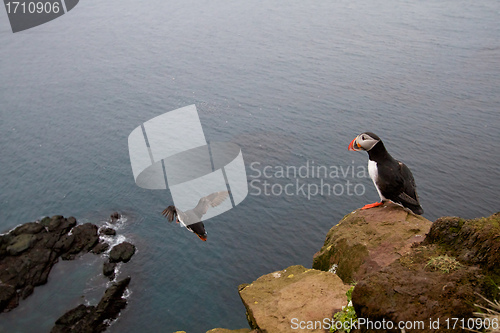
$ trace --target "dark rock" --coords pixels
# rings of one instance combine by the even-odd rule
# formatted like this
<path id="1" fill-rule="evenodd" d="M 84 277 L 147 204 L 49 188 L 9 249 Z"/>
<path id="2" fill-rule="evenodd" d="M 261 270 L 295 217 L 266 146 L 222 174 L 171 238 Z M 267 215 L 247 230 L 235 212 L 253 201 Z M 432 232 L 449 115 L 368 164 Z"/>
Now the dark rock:
<path id="1" fill-rule="evenodd" d="M 35 288 L 31 285 L 27 285 L 22 291 L 22 294 L 20 295 L 23 300 L 25 299 L 33 293 L 34 289 Z"/>
<path id="2" fill-rule="evenodd" d="M 116 230 L 112 228 L 106 227 L 104 227 L 100 229 L 99 232 L 100 235 L 115 236 L 116 234 Z"/>
<path id="3" fill-rule="evenodd" d="M 90 223 L 76 226 L 77 222 L 74 217 L 65 218 L 59 214 L 50 218 L 46 217 L 39 222 L 29 222 L 17 227 L 6 234 L 0 236 L 0 312 L 8 311 L 19 305 L 19 299 L 23 299 L 32 294 L 35 287 L 46 283 L 52 267 L 60 258 L 67 259 L 74 259 L 77 255 L 93 250 L 94 253 L 102 253 L 108 249 L 109 245 L 105 243 L 99 243 L 98 227 Z M 117 247 L 114 252 L 118 261 L 128 261 L 135 251 L 135 247 L 129 243 Z M 79 315 L 81 308 L 70 316 L 72 318 Z M 109 269 L 114 273 L 114 264 L 110 264 Z M 121 303 L 118 299 L 115 303 L 119 307 Z M 107 309 L 110 314 L 114 311 Z"/>
<path id="4" fill-rule="evenodd" d="M 134 254 L 135 252 L 135 246 L 132 244 L 128 242 L 122 242 L 112 248 L 109 254 L 109 259 L 111 263 L 121 262 L 125 263 L 129 261 Z"/>
<path id="5" fill-rule="evenodd" d="M 108 250 L 109 248 L 109 244 L 104 242 L 99 242 L 91 251 L 92 253 L 97 254 L 101 254 Z"/>
<path id="6" fill-rule="evenodd" d="M 126 307 L 127 303 L 123 295 L 130 281 L 129 277 L 119 282 L 115 283 L 106 290 L 104 295 L 101 299 L 97 306 L 89 306 L 81 305 L 69 311 L 56 321 L 55 325 L 50 333 L 75 332 L 104 332 L 112 320 L 116 319 L 122 309 Z"/>
<path id="7" fill-rule="evenodd" d="M 36 222 L 28 222 L 16 228 L 10 232 L 11 235 L 16 236 L 23 234 L 36 234 L 45 231 L 45 227 L 41 224 Z"/>
<path id="8" fill-rule="evenodd" d="M 54 248 L 56 243 L 61 239 L 61 237 L 68 235 L 63 233 L 62 234 L 59 232 L 50 232 L 45 235 L 44 236 L 40 241 L 43 245 L 44 248 L 48 248 L 50 249 Z"/>
<path id="9" fill-rule="evenodd" d="M 17 306 L 18 298 L 15 288 L 10 285 L 0 283 L 0 309 L 9 309 L 14 307 Z"/>
<path id="10" fill-rule="evenodd" d="M 87 306 L 83 304 L 80 304 L 80 305 L 66 313 L 55 322 L 56 325 L 71 326 L 75 324 L 82 319 L 87 316 L 90 315 L 95 308 L 94 306 Z"/>
<path id="11" fill-rule="evenodd" d="M 100 301 L 96 308 L 96 310 L 101 312 L 105 314 L 106 318 L 103 319 L 113 319 L 117 317 L 121 309 L 123 309 L 126 305 L 126 301 L 123 297 L 125 290 L 129 284 L 132 278 L 128 277 L 116 283 L 115 283 L 107 289 L 103 297 Z"/>
<path id="12" fill-rule="evenodd" d="M 65 218 L 61 215 L 55 215 L 51 217 L 46 217 L 41 220 L 42 225 L 43 225 L 48 228 L 51 223 L 54 225 L 54 222 L 52 221 L 58 221 L 63 219 Z"/>
<path id="13" fill-rule="evenodd" d="M 110 219 L 112 223 L 114 223 L 119 219 L 121 218 L 121 215 L 117 212 L 115 212 L 111 214 Z"/>
<path id="14" fill-rule="evenodd" d="M 35 235 L 31 234 L 21 234 L 19 235 L 14 237 L 11 241 L 11 242 L 9 246 L 7 246 L 6 250 L 9 254 L 14 256 L 18 255 L 32 247 L 37 237 Z"/>
<path id="15" fill-rule="evenodd" d="M 27 256 L 27 260 L 23 261 L 23 265 L 25 280 L 24 286 L 30 285 L 37 286 L 45 284 L 47 282 L 50 271 L 53 266 L 58 260 L 58 253 L 49 249 L 40 249 L 37 251 L 31 251 Z M 22 281 L 23 279 L 18 280 Z"/>
<path id="16" fill-rule="evenodd" d="M 114 278 L 115 270 L 117 263 L 112 263 L 108 261 L 103 264 L 103 275 L 108 277 L 111 279 L 113 279 Z"/>
<path id="17" fill-rule="evenodd" d="M 70 259 L 80 253 L 89 251 L 98 241 L 97 226 L 89 224 L 74 227 L 77 221 L 72 217 L 67 218 L 57 215 L 50 218 L 44 218 L 40 223 L 30 222 L 17 227 L 7 234 L 0 235 L 0 312 L 16 308 L 19 299 L 23 299 L 32 294 L 35 287 L 46 283 L 52 267 L 58 261 L 61 254 L 69 254 L 65 259 Z M 68 234 L 71 229 L 73 231 L 71 235 Z"/>
<path id="18" fill-rule="evenodd" d="M 9 234 L 3 234 L 5 235 L 0 235 L 0 259 L 4 257 L 6 255 L 8 255 L 6 248 L 11 243 L 13 236 Z"/>
<path id="19" fill-rule="evenodd" d="M 48 231 L 48 235 L 43 236 L 43 242 L 45 243 L 45 247 L 52 249 L 56 243 L 62 236 L 67 234 L 76 224 L 76 220 L 74 218 L 70 218 L 66 219 L 63 216 L 58 215 L 51 217 L 48 221 L 44 218 L 41 223 L 42 224 L 46 225 Z"/>
<path id="20" fill-rule="evenodd" d="M 72 236 L 74 236 L 74 240 L 71 247 L 69 251 L 62 255 L 62 260 L 74 259 L 76 254 L 89 252 L 97 243 L 99 241 L 99 237 L 97 233 L 98 229 L 96 225 L 90 223 L 86 223 L 81 225 L 76 226 L 72 231 Z"/>
<path id="21" fill-rule="evenodd" d="M 47 226 L 49 232 L 59 231 L 61 234 L 69 232 L 73 226 L 74 227 L 76 225 L 76 221 L 72 220 L 65 219 L 63 216 L 57 215 L 51 218 Z"/>
<path id="22" fill-rule="evenodd" d="M 90 223 L 86 223 L 78 226 L 73 229 L 73 234 L 75 237 L 75 242 L 74 247 L 80 251 L 87 252 L 94 247 L 97 243 L 99 239 L 97 231 L 99 230 L 96 225 Z"/>
<path id="23" fill-rule="evenodd" d="M 69 251 L 75 240 L 75 235 L 71 234 L 72 235 L 64 235 L 56 241 L 52 247 L 53 249 L 59 253 L 65 253 Z"/>
<path id="24" fill-rule="evenodd" d="M 47 217 L 45 217 L 40 220 L 40 224 L 45 227 L 49 227 L 48 226 L 51 220 L 51 218 L 46 216 Z"/>
<path id="25" fill-rule="evenodd" d="M 4 246 L 5 248 L 9 243 L 10 245 L 11 240 L 14 236 L 9 233 L 8 234 L 4 234 L 0 235 L 0 246 Z"/>
<path id="26" fill-rule="evenodd" d="M 444 326 L 446 318 L 473 318 L 477 309 L 474 304 L 485 305 L 485 301 L 478 295 L 482 295 L 489 299 L 498 299 L 499 291 L 496 286 L 500 281 L 500 274 L 498 264 L 500 257 L 500 245 L 497 241 L 500 237 L 500 213 L 487 218 L 468 220 L 451 217 L 439 218 L 432 226 L 425 240 L 405 255 L 388 266 L 360 281 L 356 286 L 352 295 L 352 300 L 357 316 L 373 321 L 385 319 L 395 322 L 420 321 L 428 322 L 429 318 L 440 318 L 441 331 L 445 330 Z M 458 329 L 445 331 L 448 332 L 462 332 Z M 439 330 L 426 330 L 426 332 L 434 332 Z"/>

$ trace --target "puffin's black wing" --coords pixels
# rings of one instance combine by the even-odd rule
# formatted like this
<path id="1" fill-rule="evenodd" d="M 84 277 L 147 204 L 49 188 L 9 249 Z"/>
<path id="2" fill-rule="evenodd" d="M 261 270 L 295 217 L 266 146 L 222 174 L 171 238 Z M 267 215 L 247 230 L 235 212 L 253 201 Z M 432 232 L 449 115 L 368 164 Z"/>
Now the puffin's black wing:
<path id="1" fill-rule="evenodd" d="M 162 211 L 162 215 L 167 218 L 169 222 L 171 222 L 176 218 L 177 212 L 175 206 L 169 206 L 164 210 Z"/>
<path id="2" fill-rule="evenodd" d="M 411 210 L 416 214 L 423 214 L 423 210 L 420 204 L 418 195 L 416 189 L 416 184 L 413 176 L 409 168 L 402 162 L 398 161 L 400 174 L 402 178 L 403 182 L 403 188 L 401 193 L 397 197 L 398 201 L 405 207 L 409 208 Z"/>

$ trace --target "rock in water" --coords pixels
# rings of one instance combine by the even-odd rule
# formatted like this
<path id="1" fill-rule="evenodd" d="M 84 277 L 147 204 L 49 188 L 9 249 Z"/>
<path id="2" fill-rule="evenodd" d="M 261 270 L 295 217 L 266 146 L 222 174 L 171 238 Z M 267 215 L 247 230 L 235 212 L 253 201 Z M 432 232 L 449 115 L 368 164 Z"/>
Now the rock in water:
<path id="1" fill-rule="evenodd" d="M 106 227 L 104 227 L 100 229 L 99 233 L 100 235 L 115 236 L 116 234 L 116 230 L 112 228 Z"/>
<path id="2" fill-rule="evenodd" d="M 96 225 L 89 223 L 84 223 L 86 224 L 79 225 L 73 228 L 72 232 L 72 236 L 74 237 L 73 243 L 70 250 L 65 254 L 61 257 L 65 260 L 74 259 L 75 255 L 81 252 L 88 252 L 98 243 L 99 239 L 98 232 L 98 228 Z"/>
<path id="3" fill-rule="evenodd" d="M 17 306 L 18 299 L 17 298 L 16 289 L 10 285 L 0 283 L 0 309 L 11 308 Z M 14 304 L 9 304 L 12 303 Z"/>
<path id="4" fill-rule="evenodd" d="M 97 306 L 86 306 L 82 304 L 75 308 L 69 311 L 56 321 L 55 325 L 51 331 L 53 333 L 76 332 L 76 333 L 99 332 L 105 331 L 111 321 L 117 318 L 121 310 L 126 307 L 127 303 L 123 296 L 126 289 L 131 279 L 128 277 L 116 283 L 115 283 L 106 290 L 104 295 L 101 299 Z"/>
<path id="5" fill-rule="evenodd" d="M 417 215 L 402 207 L 388 201 L 381 206 L 365 210 L 357 210 L 345 216 L 338 224 L 331 228 L 326 237 L 323 247 L 313 257 L 313 268 L 326 271 L 332 270 L 346 283 L 351 283 L 359 280 L 368 274 L 385 267 L 409 251 L 412 244 L 422 241 L 433 223 L 421 216 Z"/>
<path id="6" fill-rule="evenodd" d="M 6 234 L 0 236 L 0 312 L 11 310 L 17 306 L 19 299 L 23 299 L 30 295 L 35 287 L 46 283 L 51 269 L 61 256 L 66 259 L 73 259 L 78 254 L 88 252 L 98 242 L 97 227 L 89 223 L 77 226 L 76 219 L 72 217 L 66 218 L 57 214 L 51 218 L 47 217 L 38 222 L 29 222 L 17 227 Z"/>
<path id="7" fill-rule="evenodd" d="M 325 318 L 331 318 L 333 313 L 340 310 L 347 302 L 346 292 L 350 287 L 344 285 L 340 278 L 334 274 L 312 269 L 307 269 L 300 265 L 290 267 L 284 270 L 265 275 L 250 284 L 239 285 L 239 293 L 247 311 L 247 318 L 251 327 L 266 332 L 290 332 L 295 319 L 299 321 L 321 321 Z M 320 327 L 316 329 L 308 329 L 307 332 L 325 332 Z"/>
<path id="8" fill-rule="evenodd" d="M 115 276 L 115 269 L 117 264 L 116 263 L 112 263 L 108 261 L 103 264 L 103 275 L 107 277 L 111 280 L 113 280 Z"/>
<path id="9" fill-rule="evenodd" d="M 95 254 L 101 254 L 108 250 L 110 245 L 104 242 L 99 242 L 96 246 L 95 245 L 91 251 L 91 252 Z"/>
<path id="10" fill-rule="evenodd" d="M 67 312 L 55 322 L 56 326 L 60 327 L 64 327 L 68 329 L 68 330 L 76 324 L 81 320 L 87 316 L 88 316 L 95 310 L 95 306 L 88 306 L 81 304 L 73 309 Z"/>
<path id="11" fill-rule="evenodd" d="M 24 234 L 37 234 L 44 230 L 44 226 L 40 223 L 36 222 L 28 222 L 16 228 L 10 232 L 11 235 L 16 236 Z"/>
<path id="12" fill-rule="evenodd" d="M 36 236 L 32 234 L 19 234 L 21 235 L 16 236 L 11 240 L 10 244 L 6 249 L 9 254 L 14 256 L 18 255 L 32 247 L 34 242 L 38 239 L 37 238 Z"/>
<path id="13" fill-rule="evenodd" d="M 115 212 L 110 215 L 110 219 L 111 223 L 115 223 L 117 221 L 121 218 L 121 215 L 117 212 Z"/>
<path id="14" fill-rule="evenodd" d="M 112 248 L 109 254 L 109 261 L 112 263 L 123 262 L 125 263 L 129 261 L 134 254 L 135 252 L 135 246 L 132 244 L 128 242 L 122 242 Z"/>

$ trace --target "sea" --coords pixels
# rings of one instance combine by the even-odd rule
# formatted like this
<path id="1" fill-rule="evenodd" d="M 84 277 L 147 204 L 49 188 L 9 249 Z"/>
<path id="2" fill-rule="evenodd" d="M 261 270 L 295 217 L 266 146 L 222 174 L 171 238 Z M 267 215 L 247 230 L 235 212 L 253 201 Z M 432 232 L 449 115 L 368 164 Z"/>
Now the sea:
<path id="1" fill-rule="evenodd" d="M 496 0 L 344 0 L 332 1 L 310 0 L 266 1 L 192 0 L 180 1 L 84 0 L 62 17 L 30 29 L 13 34 L 6 11 L 0 10 L 0 232 L 7 232 L 19 224 L 54 215 L 73 216 L 81 223 L 105 225 L 114 211 L 121 213 L 116 242 L 128 240 L 138 248 L 131 262 L 120 266 L 118 279 L 131 275 L 127 307 L 110 327 L 108 332 L 205 332 L 217 326 L 232 329 L 248 327 L 243 305 L 238 294 L 238 285 L 292 265 L 312 266 L 313 255 L 321 248 L 328 230 L 353 210 L 380 199 L 367 173 L 367 153 L 347 151 L 348 144 L 359 134 L 368 131 L 378 134 L 393 157 L 406 163 L 413 172 L 425 217 L 433 221 L 442 216 L 484 217 L 500 211 L 500 2 Z M 241 148 L 248 181 L 248 194 L 244 201 L 229 211 L 205 221 L 208 239 L 205 243 L 180 225 L 167 222 L 160 212 L 173 201 L 169 190 L 145 190 L 134 183 L 127 138 L 136 127 L 155 117 L 194 103 L 207 141 L 232 142 Z M 89 254 L 72 261 L 62 261 L 54 266 L 47 284 L 39 287 L 13 311 L 0 314 L 0 332 L 49 332 L 58 317 L 79 304 L 96 304 L 109 284 L 101 272 L 105 257 Z"/>

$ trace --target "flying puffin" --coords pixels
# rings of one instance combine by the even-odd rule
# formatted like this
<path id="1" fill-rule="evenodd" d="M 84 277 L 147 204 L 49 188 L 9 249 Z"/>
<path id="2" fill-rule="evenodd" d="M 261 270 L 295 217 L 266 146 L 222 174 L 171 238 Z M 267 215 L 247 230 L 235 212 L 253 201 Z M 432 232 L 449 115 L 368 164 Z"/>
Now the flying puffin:
<path id="1" fill-rule="evenodd" d="M 381 202 L 366 205 L 361 209 L 366 209 L 382 205 L 384 201 L 390 200 L 403 206 L 409 209 L 414 213 L 419 215 L 423 214 L 423 210 L 419 202 L 419 198 L 417 194 L 415 181 L 409 168 L 403 163 L 394 159 L 387 151 L 383 143 L 379 137 L 373 133 L 366 132 L 359 135 L 349 144 L 348 149 L 352 151 L 358 151 L 363 150 L 368 152 L 369 157 L 368 168 L 369 174 L 374 184 L 381 199 Z"/>
<path id="2" fill-rule="evenodd" d="M 210 207 L 215 207 L 221 204 L 228 196 L 229 192 L 227 191 L 222 191 L 218 192 L 215 192 L 206 196 L 201 198 L 195 208 L 188 210 L 184 212 L 172 205 L 162 211 L 162 215 L 167 218 L 170 223 L 175 219 L 177 223 L 180 223 L 190 231 L 196 234 L 201 240 L 206 241 L 207 239 L 207 234 L 204 225 L 201 221 L 202 216 L 207 212 Z"/>

